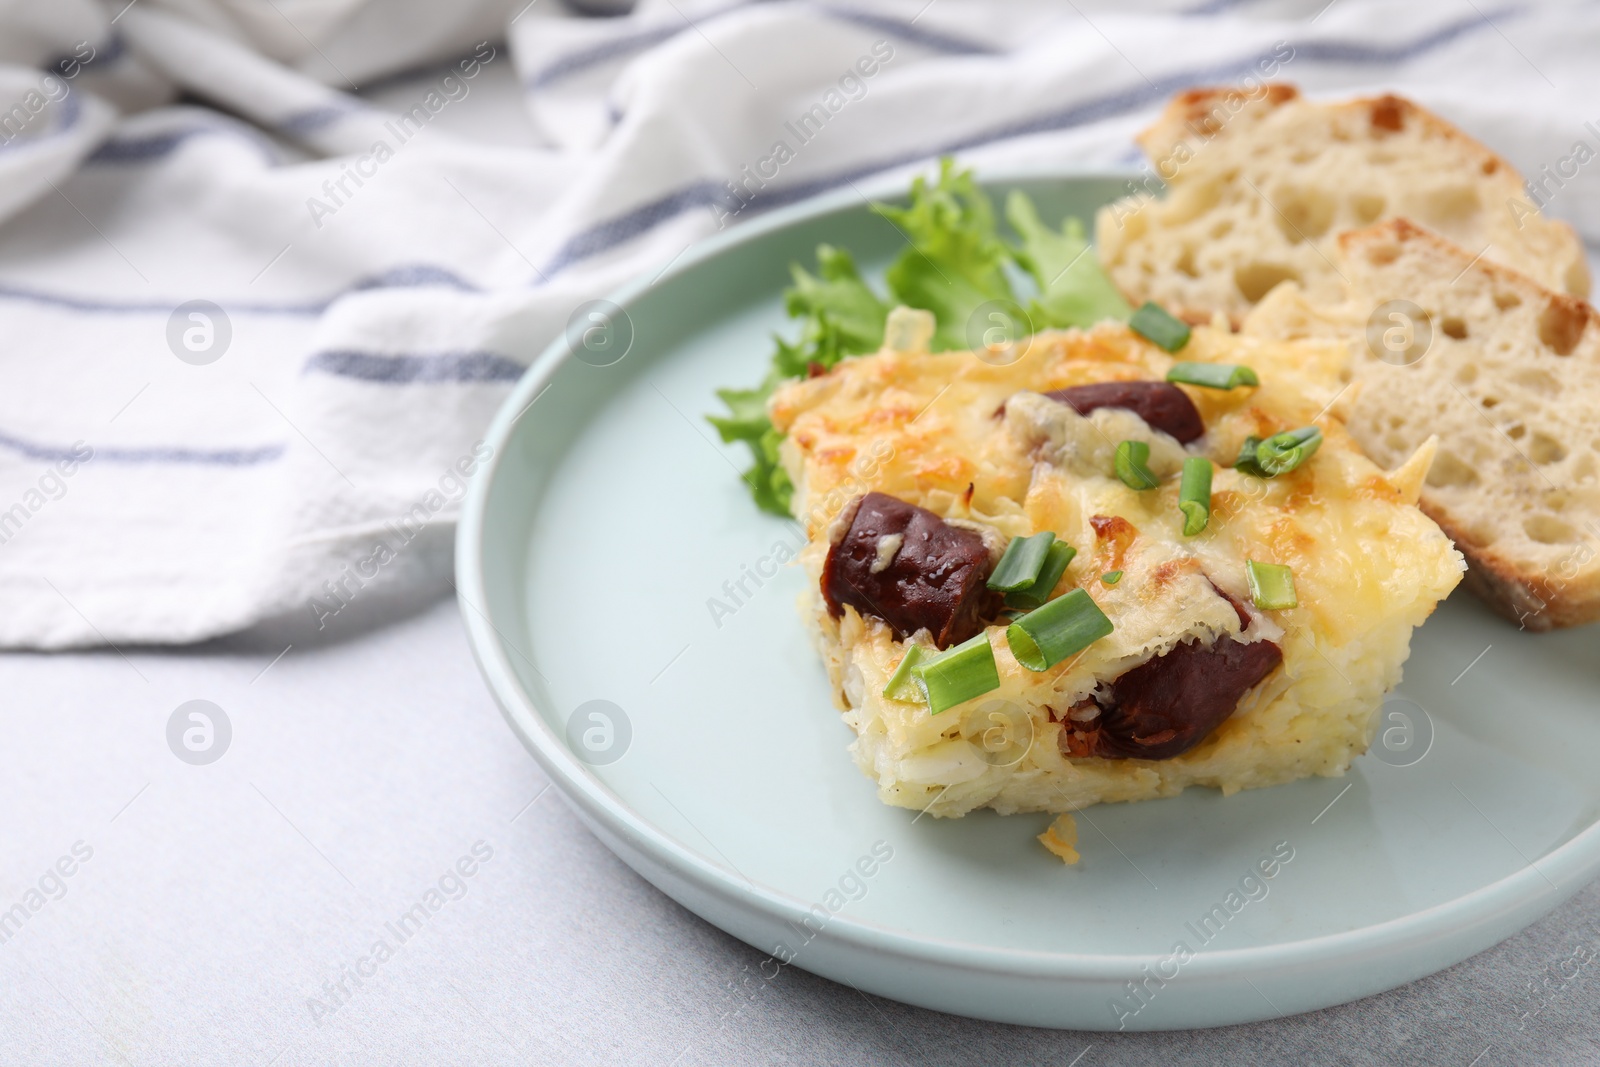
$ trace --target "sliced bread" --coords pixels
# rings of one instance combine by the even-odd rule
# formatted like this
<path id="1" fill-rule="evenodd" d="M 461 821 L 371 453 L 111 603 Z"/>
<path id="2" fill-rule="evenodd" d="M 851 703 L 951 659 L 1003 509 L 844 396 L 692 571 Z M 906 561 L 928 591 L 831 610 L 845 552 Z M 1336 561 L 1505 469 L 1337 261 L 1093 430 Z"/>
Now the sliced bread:
<path id="1" fill-rule="evenodd" d="M 1244 321 L 1244 333 L 1278 340 L 1342 337 L 1351 349 L 1352 388 L 1340 406 L 1352 435 L 1379 466 L 1399 464 L 1434 433 L 1441 444 L 1420 498 L 1422 508 L 1450 535 L 1469 562 L 1466 584 L 1502 613 L 1533 631 L 1573 625 L 1600 619 L 1600 424 L 1600 313 L 1582 300 L 1559 292 L 1400 219 L 1341 235 L 1330 253 L 1349 285 L 1343 299 L 1329 304 L 1290 284 L 1273 291 Z"/>
<path id="2" fill-rule="evenodd" d="M 1589 278 L 1582 244 L 1568 225 L 1540 216 L 1528 201 L 1522 179 L 1506 161 L 1444 120 L 1404 98 L 1389 96 L 1331 104 L 1306 101 L 1293 86 L 1276 84 L 1247 89 L 1196 89 L 1177 95 L 1139 141 L 1168 190 L 1163 198 L 1152 195 L 1156 185 L 1101 209 L 1095 228 L 1099 255 L 1119 287 L 1136 304 L 1149 299 L 1192 321 L 1209 321 L 1214 311 L 1226 312 L 1235 324 L 1280 281 L 1293 280 L 1315 301 L 1338 301 L 1344 284 L 1335 265 L 1337 234 L 1394 217 L 1409 217 L 1470 251 L 1513 267 L 1554 291 L 1587 297 Z"/>

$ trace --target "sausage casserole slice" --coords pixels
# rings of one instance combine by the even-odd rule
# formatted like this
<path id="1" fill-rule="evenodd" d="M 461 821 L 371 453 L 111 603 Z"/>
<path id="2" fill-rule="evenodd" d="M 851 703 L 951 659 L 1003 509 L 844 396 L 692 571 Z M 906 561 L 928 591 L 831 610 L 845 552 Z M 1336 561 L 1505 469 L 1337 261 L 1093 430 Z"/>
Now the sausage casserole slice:
<path id="1" fill-rule="evenodd" d="M 1371 741 L 1383 695 L 1398 682 L 1412 632 L 1462 577 L 1462 556 L 1415 504 L 1432 455 L 1432 442 L 1392 473 L 1377 468 L 1352 445 L 1338 417 L 1343 353 L 1337 346 L 1257 340 L 1197 327 L 1177 359 L 1120 323 L 1037 336 L 1006 350 L 928 353 L 926 313 L 896 309 L 883 350 L 778 390 L 769 406 L 808 542 L 800 557 L 811 579 L 801 609 L 814 626 L 857 761 L 887 803 L 949 817 L 975 810 L 1069 812 L 1098 802 L 1168 797 L 1195 783 L 1231 792 L 1317 775 L 1340 776 Z M 1184 384 L 1227 371 L 1233 365 L 1234 388 Z"/>

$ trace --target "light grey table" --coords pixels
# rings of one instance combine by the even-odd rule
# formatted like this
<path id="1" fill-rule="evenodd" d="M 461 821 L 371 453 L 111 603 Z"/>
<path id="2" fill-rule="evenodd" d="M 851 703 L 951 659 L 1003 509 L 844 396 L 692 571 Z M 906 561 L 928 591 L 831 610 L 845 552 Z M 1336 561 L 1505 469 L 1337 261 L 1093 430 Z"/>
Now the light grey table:
<path id="1" fill-rule="evenodd" d="M 475 670 L 453 602 L 429 603 L 387 625 L 320 645 L 245 638 L 194 650 L 0 656 L 0 909 L 42 901 L 17 927 L 0 926 L 0 1064 L 264 1065 L 473 1064 L 1103 1064 L 1232 1063 L 1576 1064 L 1600 1062 L 1600 886 L 1591 886 L 1536 927 L 1454 969 L 1389 994 L 1307 1016 L 1214 1031 L 1108 1035 L 1026 1029 L 951 1017 L 872 997 L 791 968 L 771 982 L 745 980 L 765 956 L 697 919 L 637 877 L 583 829 L 501 720 Z M 232 728 L 223 756 L 208 765 L 186 763 L 168 742 L 168 724 L 178 706 L 202 698 L 222 709 Z"/>
<path id="2" fill-rule="evenodd" d="M 338 626 L 322 645 L 255 635 L 192 650 L 0 656 L 0 1065 L 340 1066 L 503 1063 L 636 1065 L 829 1064 L 1368 1064 L 1600 1064 L 1600 886 L 1591 886 L 1534 928 L 1451 970 L 1380 997 L 1302 1017 L 1212 1031 L 1125 1035 L 1057 1032 L 984 1023 L 900 1005 L 788 968 L 774 982 L 748 980 L 766 957 L 689 914 L 630 871 L 582 828 L 502 721 L 475 670 L 453 602 L 430 601 L 373 630 Z M 455 132 L 492 139 L 532 137 L 510 79 L 445 115 Z M 207 765 L 184 762 L 169 743 L 169 721 L 192 699 L 215 703 L 232 727 L 221 758 Z M 2 918 L 18 904 L 39 903 L 21 922 Z"/>

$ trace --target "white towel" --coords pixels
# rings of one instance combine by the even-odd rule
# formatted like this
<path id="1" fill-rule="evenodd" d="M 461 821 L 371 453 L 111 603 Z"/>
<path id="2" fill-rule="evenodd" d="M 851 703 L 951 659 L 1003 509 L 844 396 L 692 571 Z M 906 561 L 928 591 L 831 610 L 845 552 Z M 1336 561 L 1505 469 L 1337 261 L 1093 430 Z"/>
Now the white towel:
<path id="1" fill-rule="evenodd" d="M 26 647 L 193 641 L 263 623 L 323 630 L 447 588 L 451 530 L 465 483 L 482 469 L 481 430 L 531 354 L 507 344 L 509 326 L 554 338 L 576 306 L 674 258 L 695 240 L 770 208 L 953 152 L 971 165 L 1138 162 L 1130 137 L 1176 89 L 1239 78 L 1289 47 L 1275 75 L 1319 94 L 1395 88 L 1442 112 L 1537 176 L 1552 167 L 1547 209 L 1600 239 L 1600 68 L 1600 13 L 1593 6 L 1391 5 L 1372 0 L 1213 2 L 1138 12 L 1125 2 L 991 4 L 977 0 L 740 3 L 647 0 L 628 18 L 585 19 L 556 10 L 557 1 L 304 0 L 264 5 L 240 0 L 62 0 L 0 7 L 0 130 L 0 646 Z M 827 125 L 774 170 L 774 147 L 791 121 L 821 102 Z M 727 190 L 758 164 L 771 175 L 748 205 Z M 768 353 L 751 352 L 750 380 L 759 378 Z"/>

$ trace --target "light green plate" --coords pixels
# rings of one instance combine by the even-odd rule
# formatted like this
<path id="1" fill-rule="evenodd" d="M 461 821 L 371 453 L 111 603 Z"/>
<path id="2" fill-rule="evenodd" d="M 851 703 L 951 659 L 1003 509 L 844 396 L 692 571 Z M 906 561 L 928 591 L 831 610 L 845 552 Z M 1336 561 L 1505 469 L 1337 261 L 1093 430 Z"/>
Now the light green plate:
<path id="1" fill-rule="evenodd" d="M 1034 841 L 1049 817 L 978 814 L 949 822 L 881 805 L 845 750 L 851 736 L 832 705 L 824 671 L 794 608 L 802 575 L 771 560 L 799 543 L 794 525 L 757 513 L 737 477 L 745 455 L 720 444 L 703 420 L 718 386 L 752 384 L 765 373 L 772 332 L 790 329 L 779 302 L 789 266 L 826 240 L 851 248 L 866 267 L 880 270 L 902 243 L 853 190 L 769 215 L 698 245 L 663 276 L 614 296 L 624 312 L 575 360 L 562 340 L 539 356 L 486 435 L 496 452 L 489 475 L 475 481 L 459 528 L 457 569 L 464 617 L 482 670 L 511 725 L 585 822 L 629 865 L 686 907 L 773 957 L 764 975 L 790 964 L 891 998 L 975 1017 L 1056 1027 L 1145 1029 L 1220 1025 L 1321 1008 L 1411 981 L 1489 947 L 1556 906 L 1600 870 L 1600 663 L 1593 629 L 1539 636 L 1517 631 L 1459 592 L 1416 636 L 1400 699 L 1391 698 L 1382 748 L 1341 779 L 1316 779 L 1227 798 L 1199 788 L 1173 799 L 1093 808 L 1079 816 L 1083 862 L 1067 869 Z M 991 194 L 1024 187 L 1049 219 L 1089 213 L 1122 190 L 1119 175 L 1063 173 L 990 180 Z M 1275 849 L 1282 861 L 1269 881 L 1248 878 Z"/>

